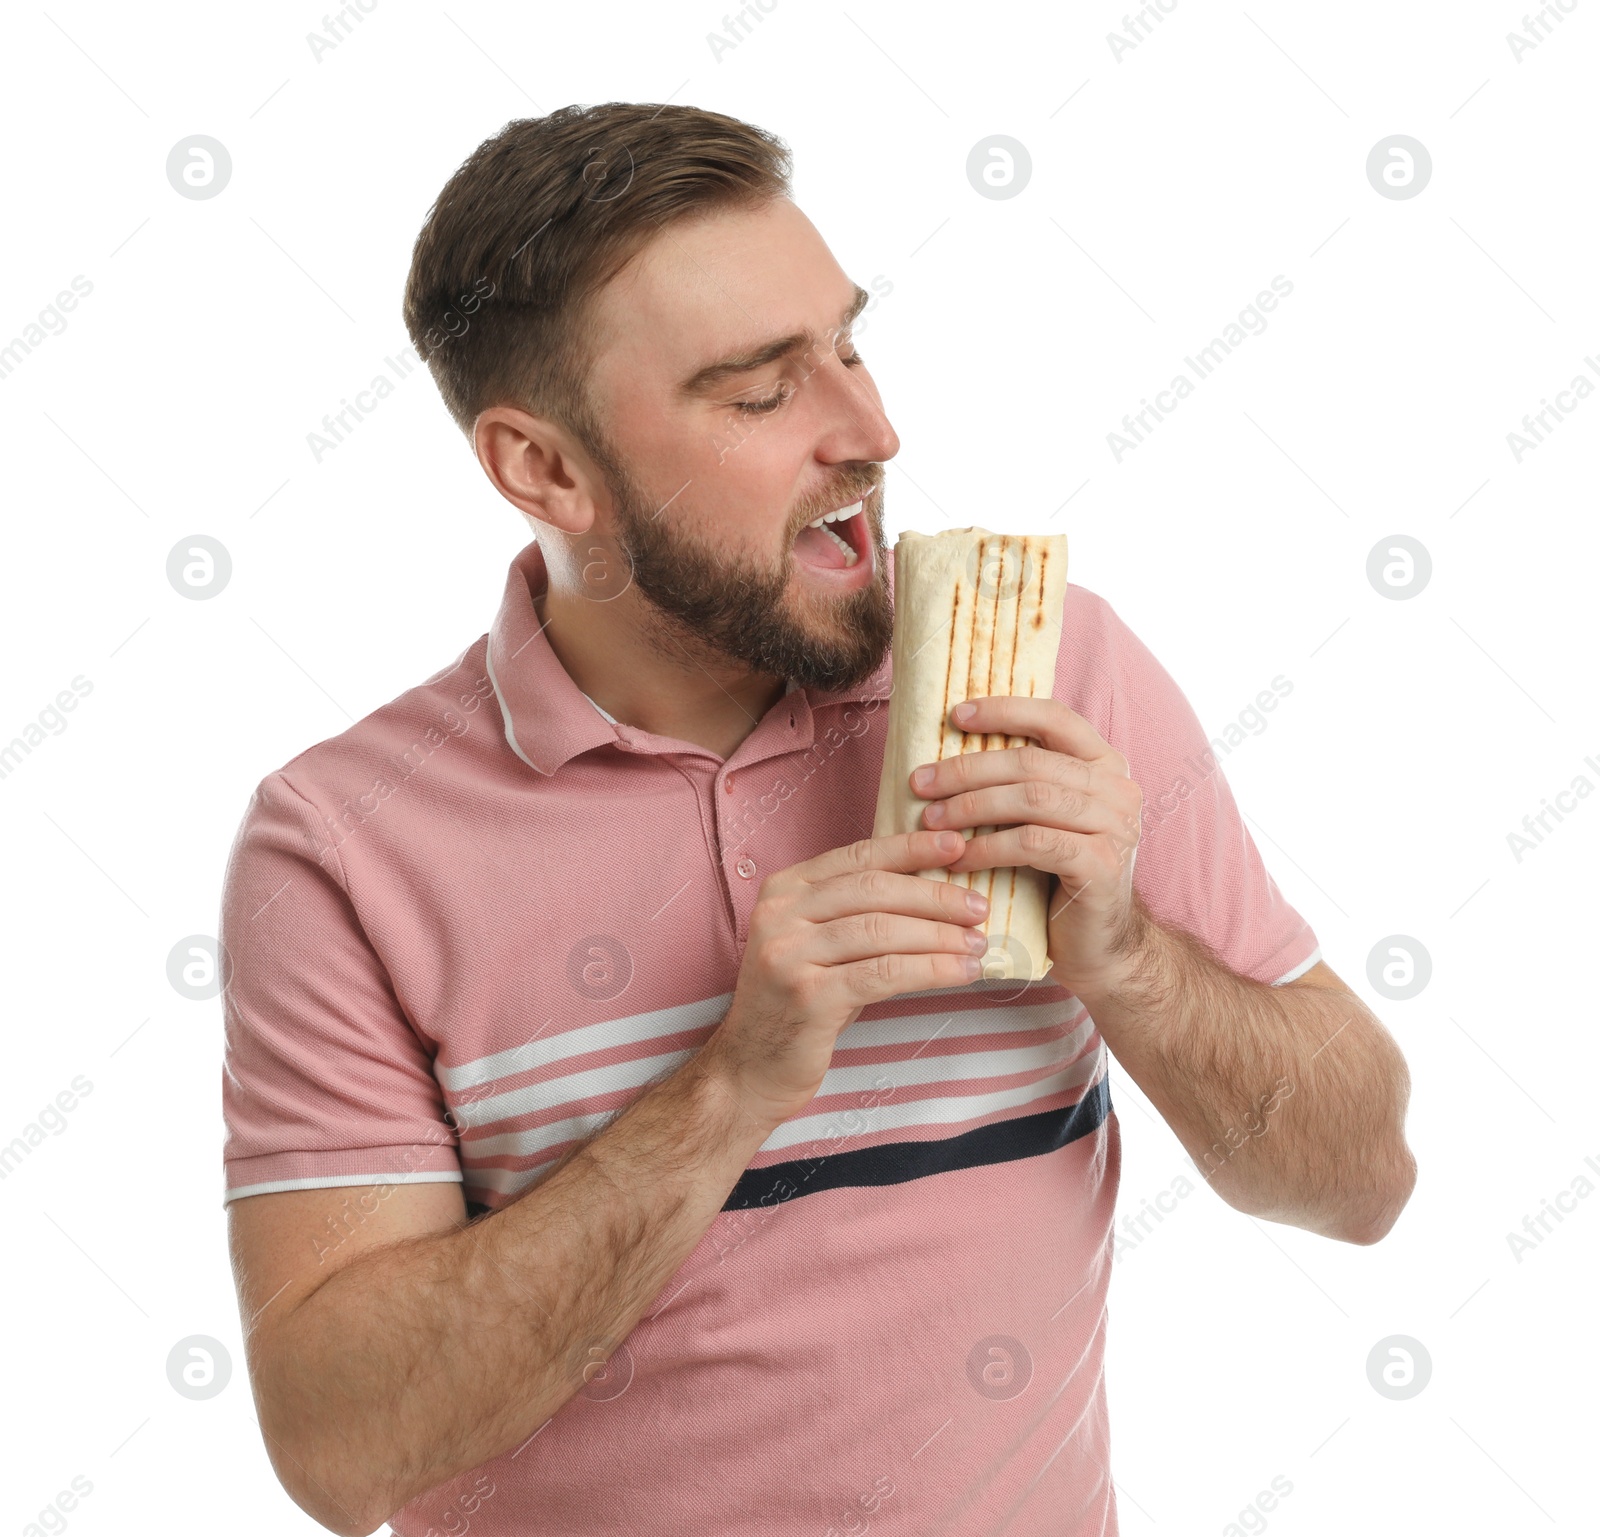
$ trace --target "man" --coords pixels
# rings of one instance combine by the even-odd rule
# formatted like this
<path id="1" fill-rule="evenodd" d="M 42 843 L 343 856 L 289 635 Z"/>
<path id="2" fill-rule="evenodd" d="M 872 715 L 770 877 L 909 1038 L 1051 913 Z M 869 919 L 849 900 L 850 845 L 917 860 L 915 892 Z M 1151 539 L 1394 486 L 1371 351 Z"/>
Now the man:
<path id="1" fill-rule="evenodd" d="M 884 466 L 900 445 L 849 329 L 864 300 L 791 199 L 782 143 L 742 122 L 691 108 L 613 104 L 508 124 L 455 172 L 419 235 L 405 300 L 408 326 L 486 474 L 537 535 L 513 560 L 495 624 L 447 668 L 261 780 L 233 847 L 224 891 L 226 1195 L 252 1382 L 273 1467 L 296 1502 L 336 1533 L 557 1532 L 842 1534 L 881 1519 L 908 1533 L 1104 1534 L 1117 1529 L 1101 1364 L 1120 1148 L 1106 1049 L 1151 1098 L 1218 1193 L 1237 1209 L 1363 1245 L 1383 1236 L 1408 1198 L 1415 1171 L 1402 1134 L 1408 1074 L 1393 1041 L 1323 962 L 1314 933 L 1276 892 L 1183 694 L 1102 599 L 1069 584 L 1053 698 L 979 698 L 964 727 L 1027 735 L 1037 746 L 947 759 L 933 775 L 925 830 L 870 840 L 892 678 Z M 916 874 L 940 865 L 954 871 L 1030 863 L 1053 874 L 1046 982 L 977 981 L 965 888 Z"/>

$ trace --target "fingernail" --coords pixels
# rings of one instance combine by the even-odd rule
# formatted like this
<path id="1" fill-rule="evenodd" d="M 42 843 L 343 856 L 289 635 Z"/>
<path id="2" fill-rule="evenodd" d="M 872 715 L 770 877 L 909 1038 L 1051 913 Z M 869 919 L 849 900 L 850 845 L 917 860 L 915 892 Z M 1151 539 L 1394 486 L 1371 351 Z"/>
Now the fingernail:
<path id="1" fill-rule="evenodd" d="M 953 715 L 956 720 L 963 721 L 971 717 L 975 712 L 976 706 L 970 703 L 964 703 L 954 708 Z"/>
<path id="2" fill-rule="evenodd" d="M 960 834 L 952 832 L 940 833 L 936 840 L 936 846 L 940 852 L 951 852 L 961 847 L 963 840 Z"/>
<path id="3" fill-rule="evenodd" d="M 986 952 L 988 948 L 988 940 L 984 935 L 974 930 L 968 930 L 966 937 L 966 942 L 968 949 L 980 955 Z"/>
<path id="4" fill-rule="evenodd" d="M 987 898 L 982 894 L 976 891 L 969 891 L 967 895 L 967 904 L 973 913 L 981 916 L 987 912 L 989 905 Z"/>
<path id="5" fill-rule="evenodd" d="M 915 770 L 911 776 L 911 782 L 916 789 L 925 789 L 933 778 L 933 769 L 926 767 Z"/>

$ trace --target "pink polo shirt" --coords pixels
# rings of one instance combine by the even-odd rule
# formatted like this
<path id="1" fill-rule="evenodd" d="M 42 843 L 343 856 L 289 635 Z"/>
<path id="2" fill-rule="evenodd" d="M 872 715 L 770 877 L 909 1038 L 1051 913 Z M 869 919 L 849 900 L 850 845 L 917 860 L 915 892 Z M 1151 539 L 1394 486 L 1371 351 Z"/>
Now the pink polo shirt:
<path id="1" fill-rule="evenodd" d="M 872 832 L 892 659 L 857 689 L 788 689 L 726 761 L 700 746 L 614 722 L 578 689 L 549 646 L 531 603 L 547 576 L 536 541 L 514 558 L 494 626 L 445 668 L 261 780 L 232 845 L 223 891 L 225 1200 L 280 1190 L 461 1180 L 470 1211 L 498 1209 L 697 1049 L 727 1011 L 763 877 Z M 763 1144 L 700 1242 L 604 1368 L 521 1445 L 415 1500 L 390 1519 L 396 1534 L 695 1533 L 697 1537 L 827 1537 L 867 1531 L 1101 1537 L 1118 1530 L 1102 1371 L 1120 1146 L 1102 1038 L 1075 996 L 1049 982 L 981 981 L 869 1005 L 843 1033 L 818 1096 Z M 1157 917 L 1201 935 L 1236 971 L 1269 983 L 1290 980 L 1318 959 L 1317 939 L 1265 870 L 1203 731 L 1177 685 L 1102 598 L 1069 583 L 1054 691 L 1125 755 L 1147 799 L 1135 884 Z M 358 1223 L 360 1191 L 330 1192 L 330 1219 Z"/>

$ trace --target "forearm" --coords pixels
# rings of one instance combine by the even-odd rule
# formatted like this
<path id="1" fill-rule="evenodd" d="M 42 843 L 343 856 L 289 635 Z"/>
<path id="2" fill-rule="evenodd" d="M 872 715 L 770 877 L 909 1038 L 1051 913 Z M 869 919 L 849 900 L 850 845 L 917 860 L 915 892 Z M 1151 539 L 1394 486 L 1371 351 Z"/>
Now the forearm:
<path id="1" fill-rule="evenodd" d="M 642 1094 L 616 1119 L 510 1206 L 451 1233 L 387 1246 L 362 1255 L 335 1273 L 280 1324 L 271 1389 L 261 1423 L 301 1464 L 306 1492 L 341 1527 L 357 1514 L 367 1532 L 416 1495 L 520 1445 L 591 1379 L 703 1236 L 772 1126 L 737 1105 L 715 1055 L 703 1050 L 671 1076 Z"/>
<path id="2" fill-rule="evenodd" d="M 1159 924 L 1140 906 L 1137 940 L 1115 974 L 1079 994 L 1110 1049 L 1172 1127 L 1201 1172 L 1222 1197 L 1240 1211 L 1354 1242 L 1372 1242 L 1388 1229 L 1410 1192 L 1416 1169 L 1402 1134 L 1410 1077 L 1395 1041 L 1357 998 L 1341 988 L 1273 986 L 1236 975 L 1191 936 Z"/>

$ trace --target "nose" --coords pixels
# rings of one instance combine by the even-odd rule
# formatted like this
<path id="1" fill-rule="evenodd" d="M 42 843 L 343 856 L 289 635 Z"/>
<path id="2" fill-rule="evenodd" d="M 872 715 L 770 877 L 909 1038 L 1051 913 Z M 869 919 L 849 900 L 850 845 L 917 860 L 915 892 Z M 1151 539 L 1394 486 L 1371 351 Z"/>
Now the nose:
<path id="1" fill-rule="evenodd" d="M 818 455 L 830 460 L 887 461 L 900 452 L 900 441 L 884 410 L 875 385 L 863 368 L 852 368 L 833 355 L 824 365 L 820 373 L 833 393 L 829 403 L 830 426 Z"/>

